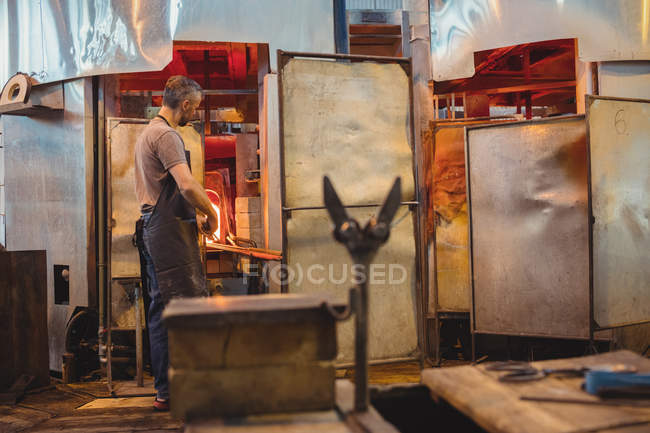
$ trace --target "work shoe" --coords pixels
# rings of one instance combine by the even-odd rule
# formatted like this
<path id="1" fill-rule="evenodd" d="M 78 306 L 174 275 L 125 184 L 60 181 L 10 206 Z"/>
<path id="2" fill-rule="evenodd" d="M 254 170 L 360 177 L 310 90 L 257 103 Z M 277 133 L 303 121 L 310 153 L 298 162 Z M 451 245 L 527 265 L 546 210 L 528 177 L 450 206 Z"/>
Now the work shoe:
<path id="1" fill-rule="evenodd" d="M 169 400 L 161 400 L 157 398 L 154 401 L 153 407 L 154 411 L 163 412 L 169 411 L 170 409 L 169 404 Z"/>

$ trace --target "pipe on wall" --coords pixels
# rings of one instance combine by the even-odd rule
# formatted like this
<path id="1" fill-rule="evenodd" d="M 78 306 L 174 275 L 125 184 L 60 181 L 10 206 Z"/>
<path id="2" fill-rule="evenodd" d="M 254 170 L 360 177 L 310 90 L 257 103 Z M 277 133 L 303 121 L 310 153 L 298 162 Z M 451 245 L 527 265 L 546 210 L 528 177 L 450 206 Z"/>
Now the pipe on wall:
<path id="1" fill-rule="evenodd" d="M 334 31 L 335 47 L 336 53 L 343 54 L 349 54 L 349 48 L 348 27 L 346 9 L 346 0 L 333 0 L 334 16 Z"/>

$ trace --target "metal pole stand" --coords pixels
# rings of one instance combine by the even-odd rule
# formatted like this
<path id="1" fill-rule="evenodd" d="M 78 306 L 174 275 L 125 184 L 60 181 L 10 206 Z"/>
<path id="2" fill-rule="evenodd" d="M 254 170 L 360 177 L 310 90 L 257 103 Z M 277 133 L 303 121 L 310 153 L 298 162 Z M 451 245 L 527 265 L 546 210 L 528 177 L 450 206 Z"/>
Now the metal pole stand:
<path id="1" fill-rule="evenodd" d="M 362 230 L 357 221 L 349 217 L 345 209 L 328 177 L 324 176 L 324 201 L 329 214 L 335 225 L 334 236 L 337 241 L 345 245 L 356 266 L 361 266 L 361 280 L 356 288 L 350 291 L 350 307 L 346 314 L 342 315 L 338 319 L 347 318 L 352 310 L 355 314 L 355 412 L 364 412 L 368 410 L 369 404 L 368 377 L 368 309 L 369 296 L 368 283 L 368 268 L 380 246 L 387 241 L 390 233 L 390 224 L 401 203 L 401 183 L 400 178 L 396 179 L 377 217 L 371 218 Z"/>

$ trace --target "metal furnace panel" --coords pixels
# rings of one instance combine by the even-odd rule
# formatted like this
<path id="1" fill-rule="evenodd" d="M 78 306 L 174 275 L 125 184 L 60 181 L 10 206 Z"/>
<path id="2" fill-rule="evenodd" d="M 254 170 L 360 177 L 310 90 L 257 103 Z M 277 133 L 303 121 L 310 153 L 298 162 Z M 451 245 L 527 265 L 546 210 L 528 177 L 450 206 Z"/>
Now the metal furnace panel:
<path id="1" fill-rule="evenodd" d="M 589 261 L 587 185 L 586 129 L 583 115 L 547 120 L 468 128 L 466 135 L 468 198 L 470 214 L 470 262 L 473 287 L 473 330 L 482 333 L 577 338 L 588 338 L 590 326 Z"/>
<path id="2" fill-rule="evenodd" d="M 592 232 L 594 320 L 599 327 L 613 327 L 650 320 L 650 230 L 648 224 L 650 213 L 650 147 L 648 142 L 650 135 L 650 101 L 631 100 L 590 97 L 588 101 L 587 119 L 590 161 L 591 202 L 593 219 Z"/>
<path id="3" fill-rule="evenodd" d="M 418 345 L 416 319 L 416 260 L 413 217 L 407 206 L 402 206 L 396 214 L 395 221 L 399 221 L 392 229 L 388 242 L 380 248 L 370 269 L 375 279 L 369 278 L 369 359 L 384 359 L 406 357 L 417 353 Z M 337 300 L 348 302 L 348 288 L 353 286 L 351 262 L 348 252 L 342 244 L 335 242 L 332 233 L 332 224 L 326 210 L 319 209 L 293 212 L 286 222 L 287 236 L 286 262 L 289 270 L 289 293 L 331 293 Z M 354 321 L 351 319 L 338 324 L 338 362 L 350 362 L 354 360 Z M 348 208 L 347 212 L 352 217 L 364 222 L 377 212 L 378 208 Z M 343 203 L 350 201 L 349 197 L 341 195 Z M 278 278 L 276 273 L 272 278 Z M 372 266 L 376 266 L 374 273 Z"/>
<path id="4" fill-rule="evenodd" d="M 330 176 L 342 195 L 349 198 L 347 204 L 380 204 L 397 176 L 402 177 L 402 196 L 404 200 L 414 200 L 413 156 L 410 144 L 411 134 L 409 75 L 399 64 L 366 62 L 353 63 L 305 59 L 291 59 L 281 71 L 281 90 L 285 192 L 284 207 L 323 206 L 322 179 L 324 175 Z"/>
<path id="5" fill-rule="evenodd" d="M 353 284 L 336 273 L 330 278 L 326 272 L 340 272 L 341 267 L 351 265 L 348 253 L 332 236 L 330 219 L 323 207 L 323 176 L 328 174 L 345 206 L 382 204 L 395 178 L 400 176 L 402 180 L 402 201 L 413 201 L 416 197 L 413 162 L 410 70 L 408 62 L 388 58 L 379 63 L 360 56 L 351 61 L 316 58 L 304 59 L 287 56 L 285 64 L 281 57 L 279 69 L 283 185 L 284 229 L 284 261 L 292 271 L 324 268 L 325 278 L 317 281 L 288 279 L 287 288 L 289 293 L 332 292 L 347 299 L 346 291 Z M 393 230 L 390 240 L 379 251 L 374 263 L 385 268 L 406 270 L 403 280 L 393 284 L 370 285 L 370 310 L 369 341 L 370 359 L 381 360 L 414 356 L 419 350 L 418 330 L 421 305 L 418 301 L 421 284 L 417 262 L 415 213 L 404 206 L 396 218 L 405 217 Z M 339 362 L 353 361 L 354 347 L 353 327 L 351 323 L 341 324 L 339 330 Z M 376 211 L 376 207 L 348 208 L 348 213 L 364 222 Z"/>
<path id="6" fill-rule="evenodd" d="M 133 247 L 132 238 L 135 228 L 135 223 L 140 217 L 140 207 L 135 196 L 134 163 L 136 140 L 150 121 L 146 119 L 130 119 L 110 118 L 108 122 L 108 136 L 110 159 L 110 189 L 109 194 L 111 217 L 109 224 L 111 231 L 111 243 L 110 248 L 111 256 L 111 278 L 140 277 L 140 263 L 137 248 Z M 202 184 L 204 175 L 204 158 L 201 135 L 192 126 L 188 126 L 176 128 L 185 143 L 185 148 L 189 150 L 193 176 Z"/>
<path id="7" fill-rule="evenodd" d="M 94 217 L 93 189 L 94 165 L 92 130 L 92 91 L 89 78 L 64 82 L 65 104 L 64 111 L 45 116 L 33 117 L 4 115 L 0 117 L 2 123 L 5 164 L 6 245 L 9 251 L 32 250 L 47 250 L 47 282 L 49 360 L 50 370 L 62 371 L 62 354 L 65 350 L 65 328 L 75 306 L 87 306 L 95 288 L 94 228 L 92 224 Z M 69 304 L 55 304 L 54 264 L 69 266 Z"/>

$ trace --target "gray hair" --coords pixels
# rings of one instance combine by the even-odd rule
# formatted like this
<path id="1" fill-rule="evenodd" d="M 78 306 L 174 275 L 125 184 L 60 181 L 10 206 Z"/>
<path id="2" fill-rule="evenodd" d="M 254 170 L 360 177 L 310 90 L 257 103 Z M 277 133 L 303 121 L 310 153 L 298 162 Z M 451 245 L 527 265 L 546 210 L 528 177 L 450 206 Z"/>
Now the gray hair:
<path id="1" fill-rule="evenodd" d="M 195 81 L 187 77 L 180 75 L 176 75 L 169 78 L 166 83 L 163 95 L 163 105 L 175 110 L 183 100 L 190 99 L 193 93 L 202 91 L 201 86 Z"/>

